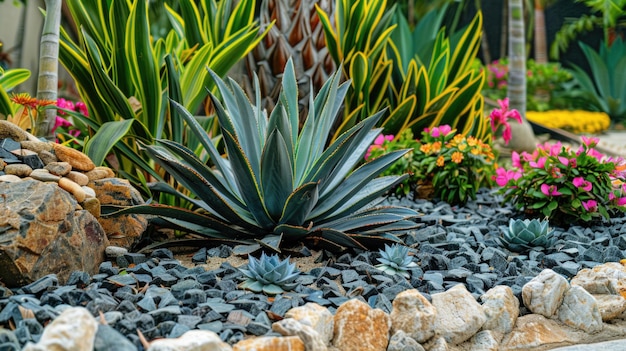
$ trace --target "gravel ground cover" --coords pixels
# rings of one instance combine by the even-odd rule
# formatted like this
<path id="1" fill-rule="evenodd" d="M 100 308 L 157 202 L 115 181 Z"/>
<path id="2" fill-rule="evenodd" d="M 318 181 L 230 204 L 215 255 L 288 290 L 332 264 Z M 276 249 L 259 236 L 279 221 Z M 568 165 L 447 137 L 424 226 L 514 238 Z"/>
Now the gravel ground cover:
<path id="1" fill-rule="evenodd" d="M 270 324 L 290 309 L 313 301 L 333 311 L 349 298 L 358 298 L 389 313 L 394 297 L 403 290 L 415 288 L 428 297 L 462 282 L 476 298 L 496 285 L 509 285 L 521 302 L 521 287 L 547 267 L 571 279 L 580 269 L 592 267 L 605 262 L 619 261 L 626 256 L 626 217 L 622 216 L 607 222 L 585 227 L 554 228 L 554 241 L 551 247 L 521 254 L 509 252 L 498 239 L 511 218 L 521 218 L 511 207 L 500 205 L 500 198 L 489 191 L 479 191 L 477 199 L 462 207 L 453 207 L 443 202 L 388 198 L 387 202 L 414 208 L 422 214 L 418 219 L 421 226 L 401 237 L 418 265 L 410 270 L 410 279 L 384 274 L 374 267 L 380 254 L 376 251 L 336 253 L 299 247 L 299 254 L 307 257 L 291 259 L 315 263 L 297 278 L 298 286 L 295 290 L 272 297 L 236 288 L 245 278 L 239 270 L 244 261 L 232 255 L 232 249 L 225 245 L 197 250 L 191 259 L 192 264 L 182 262 L 168 249 L 158 249 L 149 254 L 128 253 L 101 264 L 98 274 L 91 276 L 84 272 L 74 272 L 64 286 L 60 285 L 56 276 L 51 275 L 18 289 L 0 288 L 0 346 L 0 350 L 18 350 L 29 341 L 37 342 L 45 325 L 68 306 L 84 306 L 110 326 L 97 334 L 96 344 L 103 350 L 114 344 L 116 350 L 143 350 L 137 329 L 149 340 L 161 337 L 176 337 L 191 329 L 206 329 L 218 333 L 223 340 L 232 344 L 251 335 L 273 335 Z M 205 268 L 204 262 L 220 257 L 224 260 L 219 267 Z"/>

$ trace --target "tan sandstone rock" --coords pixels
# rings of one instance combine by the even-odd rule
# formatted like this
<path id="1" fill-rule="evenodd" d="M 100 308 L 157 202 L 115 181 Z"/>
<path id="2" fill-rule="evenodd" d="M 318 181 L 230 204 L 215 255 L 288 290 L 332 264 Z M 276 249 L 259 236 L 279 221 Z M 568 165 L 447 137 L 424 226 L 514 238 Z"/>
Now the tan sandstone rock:
<path id="1" fill-rule="evenodd" d="M 449 344 L 459 344 L 469 339 L 481 329 L 487 318 L 481 306 L 467 290 L 463 284 L 459 284 L 445 292 L 432 294 L 432 304 L 437 310 L 435 321 L 435 328 L 438 334 L 442 336 Z"/>
<path id="2" fill-rule="evenodd" d="M 569 287 L 567 280 L 562 276 L 549 269 L 545 269 L 538 275 L 525 284 L 522 289 L 522 296 L 524 304 L 528 309 L 534 313 L 540 314 L 549 318 L 553 316 L 561 304 L 565 293 Z"/>
<path id="3" fill-rule="evenodd" d="M 391 322 L 389 317 L 386 313 L 379 309 L 373 309 L 367 304 L 357 299 L 352 299 L 342 304 L 338 309 L 334 317 L 334 337 L 332 343 L 339 351 L 385 351 L 388 345 Z"/>
<path id="4" fill-rule="evenodd" d="M 399 293 L 394 300 L 392 305 L 393 307 L 390 316 L 392 324 L 392 335 L 399 331 L 403 331 L 421 344 L 431 338 L 435 333 L 435 324 L 436 308 L 420 293 L 415 289 L 411 289 Z"/>
<path id="5" fill-rule="evenodd" d="M 86 155 L 78 150 L 60 144 L 52 144 L 54 148 L 54 152 L 59 161 L 63 161 L 69 163 L 74 170 L 83 171 L 87 172 L 95 168 L 95 166 L 91 159 Z"/>
<path id="6" fill-rule="evenodd" d="M 296 336 L 300 338 L 304 344 L 306 351 L 326 351 L 327 349 L 326 345 L 317 332 L 317 331 L 310 326 L 303 324 L 292 318 L 287 318 L 272 324 L 272 329 L 284 336 Z"/>
<path id="7" fill-rule="evenodd" d="M 310 326 L 318 333 L 322 341 L 327 345 L 329 345 L 333 336 L 333 315 L 324 307 L 318 304 L 309 302 L 302 306 L 296 307 L 291 309 L 285 313 L 285 318 L 292 318 L 303 324 Z"/>
<path id="8" fill-rule="evenodd" d="M 538 314 L 530 314 L 518 318 L 516 325 L 512 332 L 505 336 L 501 343 L 502 350 L 526 350 L 539 347 L 543 345 L 558 344 L 570 341 L 570 336 L 557 321 L 550 319 Z"/>
<path id="9" fill-rule="evenodd" d="M 233 346 L 233 351 L 305 351 L 304 344 L 298 337 L 294 336 L 281 337 L 265 336 L 240 341 Z"/>
<path id="10" fill-rule="evenodd" d="M 0 194 L 6 195 L 5 201 L 0 201 L 0 225 L 3 229 L 0 238 L 0 280 L 8 286 L 23 286 L 51 273 L 56 273 L 61 281 L 65 281 L 73 271 L 78 270 L 94 275 L 104 258 L 104 251 L 108 243 L 105 233 L 95 217 L 85 210 L 76 211 L 77 202 L 70 194 L 59 188 L 57 184 L 41 182 L 34 180 L 24 180 L 16 183 L 0 183 Z"/>
<path id="11" fill-rule="evenodd" d="M 515 297 L 511 288 L 507 286 L 497 286 L 484 293 L 480 298 L 483 303 L 482 306 L 487 319 L 482 328 L 484 330 L 491 330 L 503 334 L 509 333 L 513 328 L 517 320 L 519 313 L 519 300 Z"/>
<path id="12" fill-rule="evenodd" d="M 143 233 L 147 229 L 148 222 L 145 216 L 136 214 L 111 217 L 100 217 L 98 220 L 109 238 L 111 245 L 129 248 Z M 89 182 L 88 186 L 94 190 L 97 198 L 101 205 L 112 205 L 127 206 L 143 204 L 145 203 L 139 192 L 125 179 L 113 178 L 105 178 L 96 180 Z"/>
<path id="13" fill-rule="evenodd" d="M 232 351 L 232 348 L 227 343 L 223 342 L 217 334 L 211 331 L 201 330 L 191 330 L 176 338 L 160 339 L 152 341 L 147 351 L 172 351 L 176 350 L 195 351 L 203 351 L 207 350 L 216 351 Z"/>
<path id="14" fill-rule="evenodd" d="M 599 310 L 596 300 L 586 290 L 579 286 L 572 286 L 564 295 L 563 301 L 557 312 L 558 319 L 567 325 L 584 331 L 588 333 L 595 333 L 600 331 L 603 327 L 602 317 Z"/>
<path id="15" fill-rule="evenodd" d="M 80 307 L 72 307 L 67 309 L 57 317 L 45 328 L 40 340 L 35 344 L 30 343 L 25 346 L 24 351 L 76 351 L 93 350 L 95 336 L 98 326 L 96 320 L 86 308 Z"/>

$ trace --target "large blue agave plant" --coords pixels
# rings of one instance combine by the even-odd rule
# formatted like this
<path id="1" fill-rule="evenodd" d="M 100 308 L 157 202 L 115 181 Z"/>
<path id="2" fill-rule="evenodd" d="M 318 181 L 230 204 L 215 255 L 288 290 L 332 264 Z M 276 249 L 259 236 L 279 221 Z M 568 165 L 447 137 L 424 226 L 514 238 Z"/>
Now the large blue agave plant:
<path id="1" fill-rule="evenodd" d="M 201 141 L 214 166 L 210 167 L 200 161 L 192 151 L 177 143 L 163 139 L 146 147 L 148 154 L 194 195 L 190 197 L 163 184 L 160 188 L 186 199 L 196 206 L 195 210 L 152 204 L 125 208 L 116 214 L 139 213 L 157 215 L 173 227 L 217 239 L 231 240 L 263 246 L 278 251 L 282 241 L 307 240 L 341 247 L 364 248 L 399 239 L 395 234 L 414 227 L 416 212 L 403 207 L 377 206 L 385 192 L 401 182 L 407 176 L 377 176 L 404 154 L 406 150 L 393 152 L 358 166 L 368 147 L 382 130 L 373 128 L 384 112 L 378 113 L 362 121 L 336 139 L 327 147 L 333 125 L 349 85 L 341 82 L 340 69 L 325 84 L 315 99 L 311 98 L 307 118 L 299 128 L 298 92 L 293 63 L 289 60 L 284 72 L 279 100 L 269 116 L 261 107 L 258 84 L 255 79 L 256 102 L 253 106 L 241 88 L 230 78 L 227 83 L 212 73 L 221 95 L 223 103 L 214 95 L 210 95 L 222 132 L 227 157 L 222 157 L 207 134 L 188 111 L 174 101 L 172 106 L 184 117 L 190 131 Z"/>

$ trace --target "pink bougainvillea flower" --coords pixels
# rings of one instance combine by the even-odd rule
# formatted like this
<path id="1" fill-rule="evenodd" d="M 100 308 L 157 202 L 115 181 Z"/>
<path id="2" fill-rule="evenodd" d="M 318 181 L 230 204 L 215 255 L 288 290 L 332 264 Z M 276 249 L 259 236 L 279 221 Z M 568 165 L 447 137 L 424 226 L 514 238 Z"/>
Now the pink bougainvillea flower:
<path id="1" fill-rule="evenodd" d="M 520 156 L 519 152 L 513 151 L 511 157 L 512 161 L 512 165 L 513 167 L 521 169 L 522 167 Z"/>
<path id="2" fill-rule="evenodd" d="M 366 161 L 367 160 L 368 160 L 371 155 L 371 152 L 376 149 L 381 149 L 383 144 L 387 141 L 391 141 L 394 139 L 394 135 L 387 135 L 379 134 L 376 138 L 373 143 L 368 149 L 364 157 Z"/>
<path id="3" fill-rule="evenodd" d="M 541 192 L 546 195 L 549 196 L 558 196 L 562 194 L 558 191 L 558 188 L 554 185 L 542 184 L 540 188 Z"/>
<path id="4" fill-rule="evenodd" d="M 58 98 L 56 103 L 57 107 L 69 110 L 73 110 L 76 108 L 75 107 L 74 103 L 70 101 L 63 98 Z M 58 113 L 62 116 L 66 114 L 64 111 L 59 110 Z"/>
<path id="5" fill-rule="evenodd" d="M 541 157 L 536 161 L 531 161 L 529 162 L 529 166 L 533 168 L 544 168 L 547 158 L 545 157 Z"/>
<path id="6" fill-rule="evenodd" d="M 451 132 L 452 128 L 448 125 L 440 125 L 442 126 L 435 127 L 430 130 L 430 132 L 431 136 L 437 138 L 441 136 L 445 136 L 449 133 Z"/>
<path id="7" fill-rule="evenodd" d="M 594 137 L 581 136 L 581 141 L 582 139 L 583 144 L 591 148 L 595 147 L 598 143 L 600 138 Z"/>
<path id="8" fill-rule="evenodd" d="M 76 110 L 85 116 L 89 116 L 89 115 L 87 107 L 85 103 L 81 101 L 75 103 L 75 109 Z"/>
<path id="9" fill-rule="evenodd" d="M 572 184 L 578 188 L 581 188 L 586 191 L 591 191 L 592 189 L 592 183 L 586 180 L 582 177 L 576 177 L 572 180 Z"/>
<path id="10" fill-rule="evenodd" d="M 567 158 L 562 156 L 558 156 L 558 158 L 561 163 L 562 164 L 566 166 L 568 166 L 570 162 L 571 161 Z"/>
<path id="11" fill-rule="evenodd" d="M 51 131 L 53 133 L 59 127 L 67 127 L 72 126 L 72 124 L 64 118 L 57 116 L 55 122 L 55 123 Z"/>
<path id="12" fill-rule="evenodd" d="M 582 201 L 582 205 L 585 210 L 589 212 L 597 212 L 598 205 L 597 201 L 593 200 L 589 200 L 587 201 Z"/>
<path id="13" fill-rule="evenodd" d="M 494 179 L 498 185 L 502 187 L 507 185 L 510 180 L 515 180 L 519 179 L 522 175 L 521 172 L 513 170 L 507 170 L 503 168 L 497 168 L 496 171 L 496 175 Z"/>
<path id="14" fill-rule="evenodd" d="M 521 116 L 519 112 L 515 109 L 509 110 L 509 101 L 508 97 L 498 101 L 500 108 L 497 108 L 492 111 L 489 116 L 492 130 L 494 135 L 501 126 L 503 126 L 503 130 L 502 137 L 507 145 L 511 138 L 511 127 L 507 120 L 512 119 L 518 121 L 521 125 L 522 121 Z"/>
<path id="15" fill-rule="evenodd" d="M 622 198 L 617 198 L 616 204 L 619 206 L 625 206 L 626 204 L 626 197 L 620 197 Z"/>
<path id="16" fill-rule="evenodd" d="M 391 141 L 394 139 L 394 135 L 387 135 L 379 134 L 374 141 L 373 145 L 383 145 L 385 141 Z"/>

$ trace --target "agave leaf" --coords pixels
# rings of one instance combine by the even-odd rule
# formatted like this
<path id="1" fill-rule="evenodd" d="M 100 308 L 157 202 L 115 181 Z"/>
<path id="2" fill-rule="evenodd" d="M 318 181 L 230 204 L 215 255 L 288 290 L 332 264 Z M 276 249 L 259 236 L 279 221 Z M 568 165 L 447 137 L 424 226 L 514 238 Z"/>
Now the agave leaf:
<path id="1" fill-rule="evenodd" d="M 275 222 L 268 213 L 266 208 L 257 177 L 253 171 L 249 161 L 241 147 L 230 133 L 224 129 L 223 132 L 224 141 L 230 161 L 232 165 L 232 169 L 235 174 L 235 180 L 239 189 L 239 193 L 246 204 L 248 209 L 260 227 L 266 229 L 273 228 Z"/>
<path id="2" fill-rule="evenodd" d="M 409 150 L 400 150 L 391 152 L 364 164 L 355 170 L 340 183 L 332 192 L 328 192 L 321 197 L 319 201 L 321 205 L 316 207 L 315 211 L 311 214 L 315 217 L 326 214 L 331 213 L 343 205 L 367 184 L 368 184 L 390 165 L 405 154 Z"/>
<path id="3" fill-rule="evenodd" d="M 183 185 L 188 189 L 190 189 L 214 211 L 221 217 L 234 223 L 238 223 L 251 229 L 256 228 L 254 221 L 250 219 L 245 208 L 234 202 L 226 201 L 221 193 L 216 190 L 207 179 L 201 176 L 193 166 L 177 160 L 164 149 L 157 146 L 150 146 L 147 150 L 149 154 Z M 209 171 L 204 173 L 211 173 Z"/>
<path id="4" fill-rule="evenodd" d="M 301 225 L 307 225 L 305 222 L 318 201 L 319 196 L 318 183 L 309 182 L 302 185 L 292 192 L 285 203 L 282 215 L 278 223 L 280 224 Z"/>
<path id="5" fill-rule="evenodd" d="M 286 240 L 291 241 L 295 241 L 300 240 L 304 238 L 311 233 L 310 228 L 306 228 L 302 226 L 297 225 L 283 224 L 278 224 L 274 230 L 274 234 L 275 233 L 282 235 Z"/>
<path id="6" fill-rule="evenodd" d="M 377 178 L 369 182 L 368 186 L 358 190 L 358 192 L 330 214 L 318 214 L 315 212 L 311 214 L 311 220 L 319 224 L 322 223 L 326 223 L 350 214 L 357 210 L 361 209 L 374 201 L 396 185 L 403 181 L 408 175 L 400 176 L 386 176 Z"/>
<path id="7" fill-rule="evenodd" d="M 209 236 L 217 238 L 243 238 L 252 236 L 249 232 L 236 229 L 236 228 L 209 214 L 203 214 L 178 207 L 154 204 L 138 205 L 129 207 L 109 206 L 103 206 L 103 216 L 117 216 L 127 214 L 143 214 L 159 216 L 180 227 L 187 228 L 194 232 L 201 229 L 203 233 L 197 232 L 200 234 L 206 235 L 211 232 Z"/>
<path id="8" fill-rule="evenodd" d="M 336 245 L 340 245 L 344 247 L 364 249 L 366 248 L 358 241 L 353 238 L 354 235 L 346 233 L 328 227 L 326 228 L 320 228 L 316 229 L 315 234 L 320 236 Z"/>
<path id="9" fill-rule="evenodd" d="M 267 235 L 261 238 L 262 239 L 257 239 L 256 242 L 262 247 L 268 248 L 272 250 L 272 251 L 281 252 L 279 247 L 282 241 L 283 235 L 281 234 L 279 235 Z"/>
<path id="10" fill-rule="evenodd" d="M 183 146 L 178 143 L 167 140 L 157 140 L 158 145 L 147 147 L 147 151 L 155 158 L 157 157 L 167 163 L 166 159 L 175 155 L 190 168 L 197 172 L 197 175 L 204 178 L 221 194 L 238 209 L 244 209 L 245 205 L 231 187 L 223 175 L 214 171 L 203 163 L 192 151 Z"/>
<path id="11" fill-rule="evenodd" d="M 237 194 L 238 192 L 236 184 L 232 175 L 230 164 L 225 160 L 221 156 L 207 133 L 194 117 L 180 104 L 175 101 L 171 101 L 171 103 L 185 121 L 188 127 L 191 131 L 198 139 L 205 150 L 208 153 L 216 168 L 217 172 L 221 173 L 229 186 L 228 187 L 233 193 Z M 222 107 L 218 100 L 213 98 L 215 97 L 210 95 L 214 106 L 217 110 Z M 226 113 L 223 110 L 222 108 L 222 113 Z"/>
<path id="12" fill-rule="evenodd" d="M 260 182 L 262 187 L 264 202 L 268 212 L 272 218 L 279 218 L 290 194 L 292 193 L 293 183 L 292 165 L 287 146 L 282 134 L 278 130 L 274 130 L 270 135 L 261 155 Z"/>

